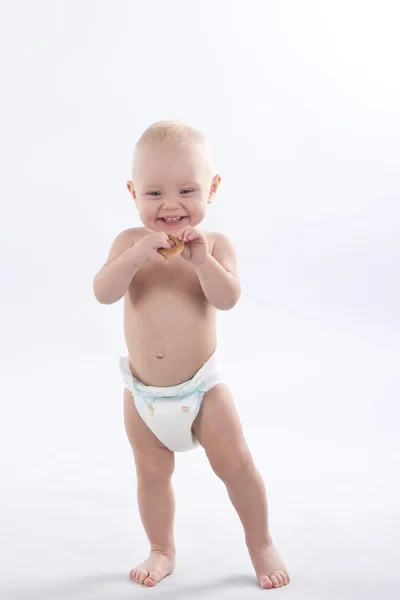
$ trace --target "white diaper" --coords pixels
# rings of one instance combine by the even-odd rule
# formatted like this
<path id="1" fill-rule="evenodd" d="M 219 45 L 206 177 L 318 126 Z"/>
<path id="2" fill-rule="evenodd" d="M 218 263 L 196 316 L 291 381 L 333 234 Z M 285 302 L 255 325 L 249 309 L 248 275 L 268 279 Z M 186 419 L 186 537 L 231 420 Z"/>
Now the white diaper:
<path id="1" fill-rule="evenodd" d="M 150 429 L 163 444 L 172 451 L 177 452 L 187 451 L 196 448 L 199 444 L 192 431 L 192 425 L 199 411 L 205 393 L 223 380 L 217 350 L 192 379 L 175 386 L 163 387 L 147 386 L 134 377 L 130 370 L 128 357 L 120 357 L 119 365 L 126 386 L 133 395 L 134 402 L 139 414 Z"/>

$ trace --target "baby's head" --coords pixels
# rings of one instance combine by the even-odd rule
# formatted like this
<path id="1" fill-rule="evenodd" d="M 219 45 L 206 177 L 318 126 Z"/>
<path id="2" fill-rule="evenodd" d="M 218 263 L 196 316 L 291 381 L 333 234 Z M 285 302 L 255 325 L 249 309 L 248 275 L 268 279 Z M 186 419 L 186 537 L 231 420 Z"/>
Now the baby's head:
<path id="1" fill-rule="evenodd" d="M 143 134 L 136 145 L 134 153 L 132 169 L 132 181 L 127 181 L 127 186 L 137 206 L 142 223 L 148 228 L 154 231 L 169 231 L 176 232 L 188 225 L 195 227 L 205 218 L 207 204 L 211 203 L 220 183 L 221 178 L 214 170 L 210 148 L 204 136 L 197 130 L 179 121 L 160 121 L 150 126 Z"/>

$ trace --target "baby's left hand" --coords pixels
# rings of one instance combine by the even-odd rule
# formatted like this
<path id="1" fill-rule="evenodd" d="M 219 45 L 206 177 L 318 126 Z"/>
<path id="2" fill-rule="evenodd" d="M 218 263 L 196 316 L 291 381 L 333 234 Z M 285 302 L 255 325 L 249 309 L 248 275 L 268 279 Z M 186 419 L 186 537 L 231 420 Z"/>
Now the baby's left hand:
<path id="1" fill-rule="evenodd" d="M 199 231 L 192 227 L 188 226 L 181 231 L 177 237 L 180 241 L 184 243 L 185 247 L 181 255 L 183 258 L 194 265 L 200 265 L 204 263 L 209 253 L 208 242 L 204 235 Z"/>

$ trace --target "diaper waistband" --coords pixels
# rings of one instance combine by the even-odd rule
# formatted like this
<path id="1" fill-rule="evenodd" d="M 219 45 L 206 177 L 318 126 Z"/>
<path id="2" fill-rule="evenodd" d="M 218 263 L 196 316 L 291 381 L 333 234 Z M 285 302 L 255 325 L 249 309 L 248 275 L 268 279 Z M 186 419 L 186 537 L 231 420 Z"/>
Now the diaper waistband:
<path id="1" fill-rule="evenodd" d="M 209 379 L 220 373 L 219 362 L 219 355 L 216 350 L 213 354 L 200 369 L 193 378 L 174 386 L 161 387 L 157 386 L 147 386 L 132 375 L 129 365 L 129 357 L 120 357 L 119 362 L 119 366 L 125 381 L 126 386 L 132 393 L 136 392 L 143 396 L 147 396 L 163 398 L 168 397 L 177 397 L 184 398 L 190 396 L 194 390 L 205 391 L 209 384 Z"/>

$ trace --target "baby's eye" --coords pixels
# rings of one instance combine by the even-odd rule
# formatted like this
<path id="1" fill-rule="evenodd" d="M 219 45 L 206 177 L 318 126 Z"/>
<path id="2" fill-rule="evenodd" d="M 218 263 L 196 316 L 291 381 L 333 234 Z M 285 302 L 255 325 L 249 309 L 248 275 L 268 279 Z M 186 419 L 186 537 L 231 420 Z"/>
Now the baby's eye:
<path id="1" fill-rule="evenodd" d="M 149 191 L 147 195 L 154 197 L 156 197 L 162 194 L 159 193 L 161 192 L 155 191 L 151 191 L 150 193 Z"/>
<path id="2" fill-rule="evenodd" d="M 181 189 L 181 194 L 186 195 L 187 195 L 194 192 L 196 190 L 192 189 L 183 189 L 182 191 Z"/>

